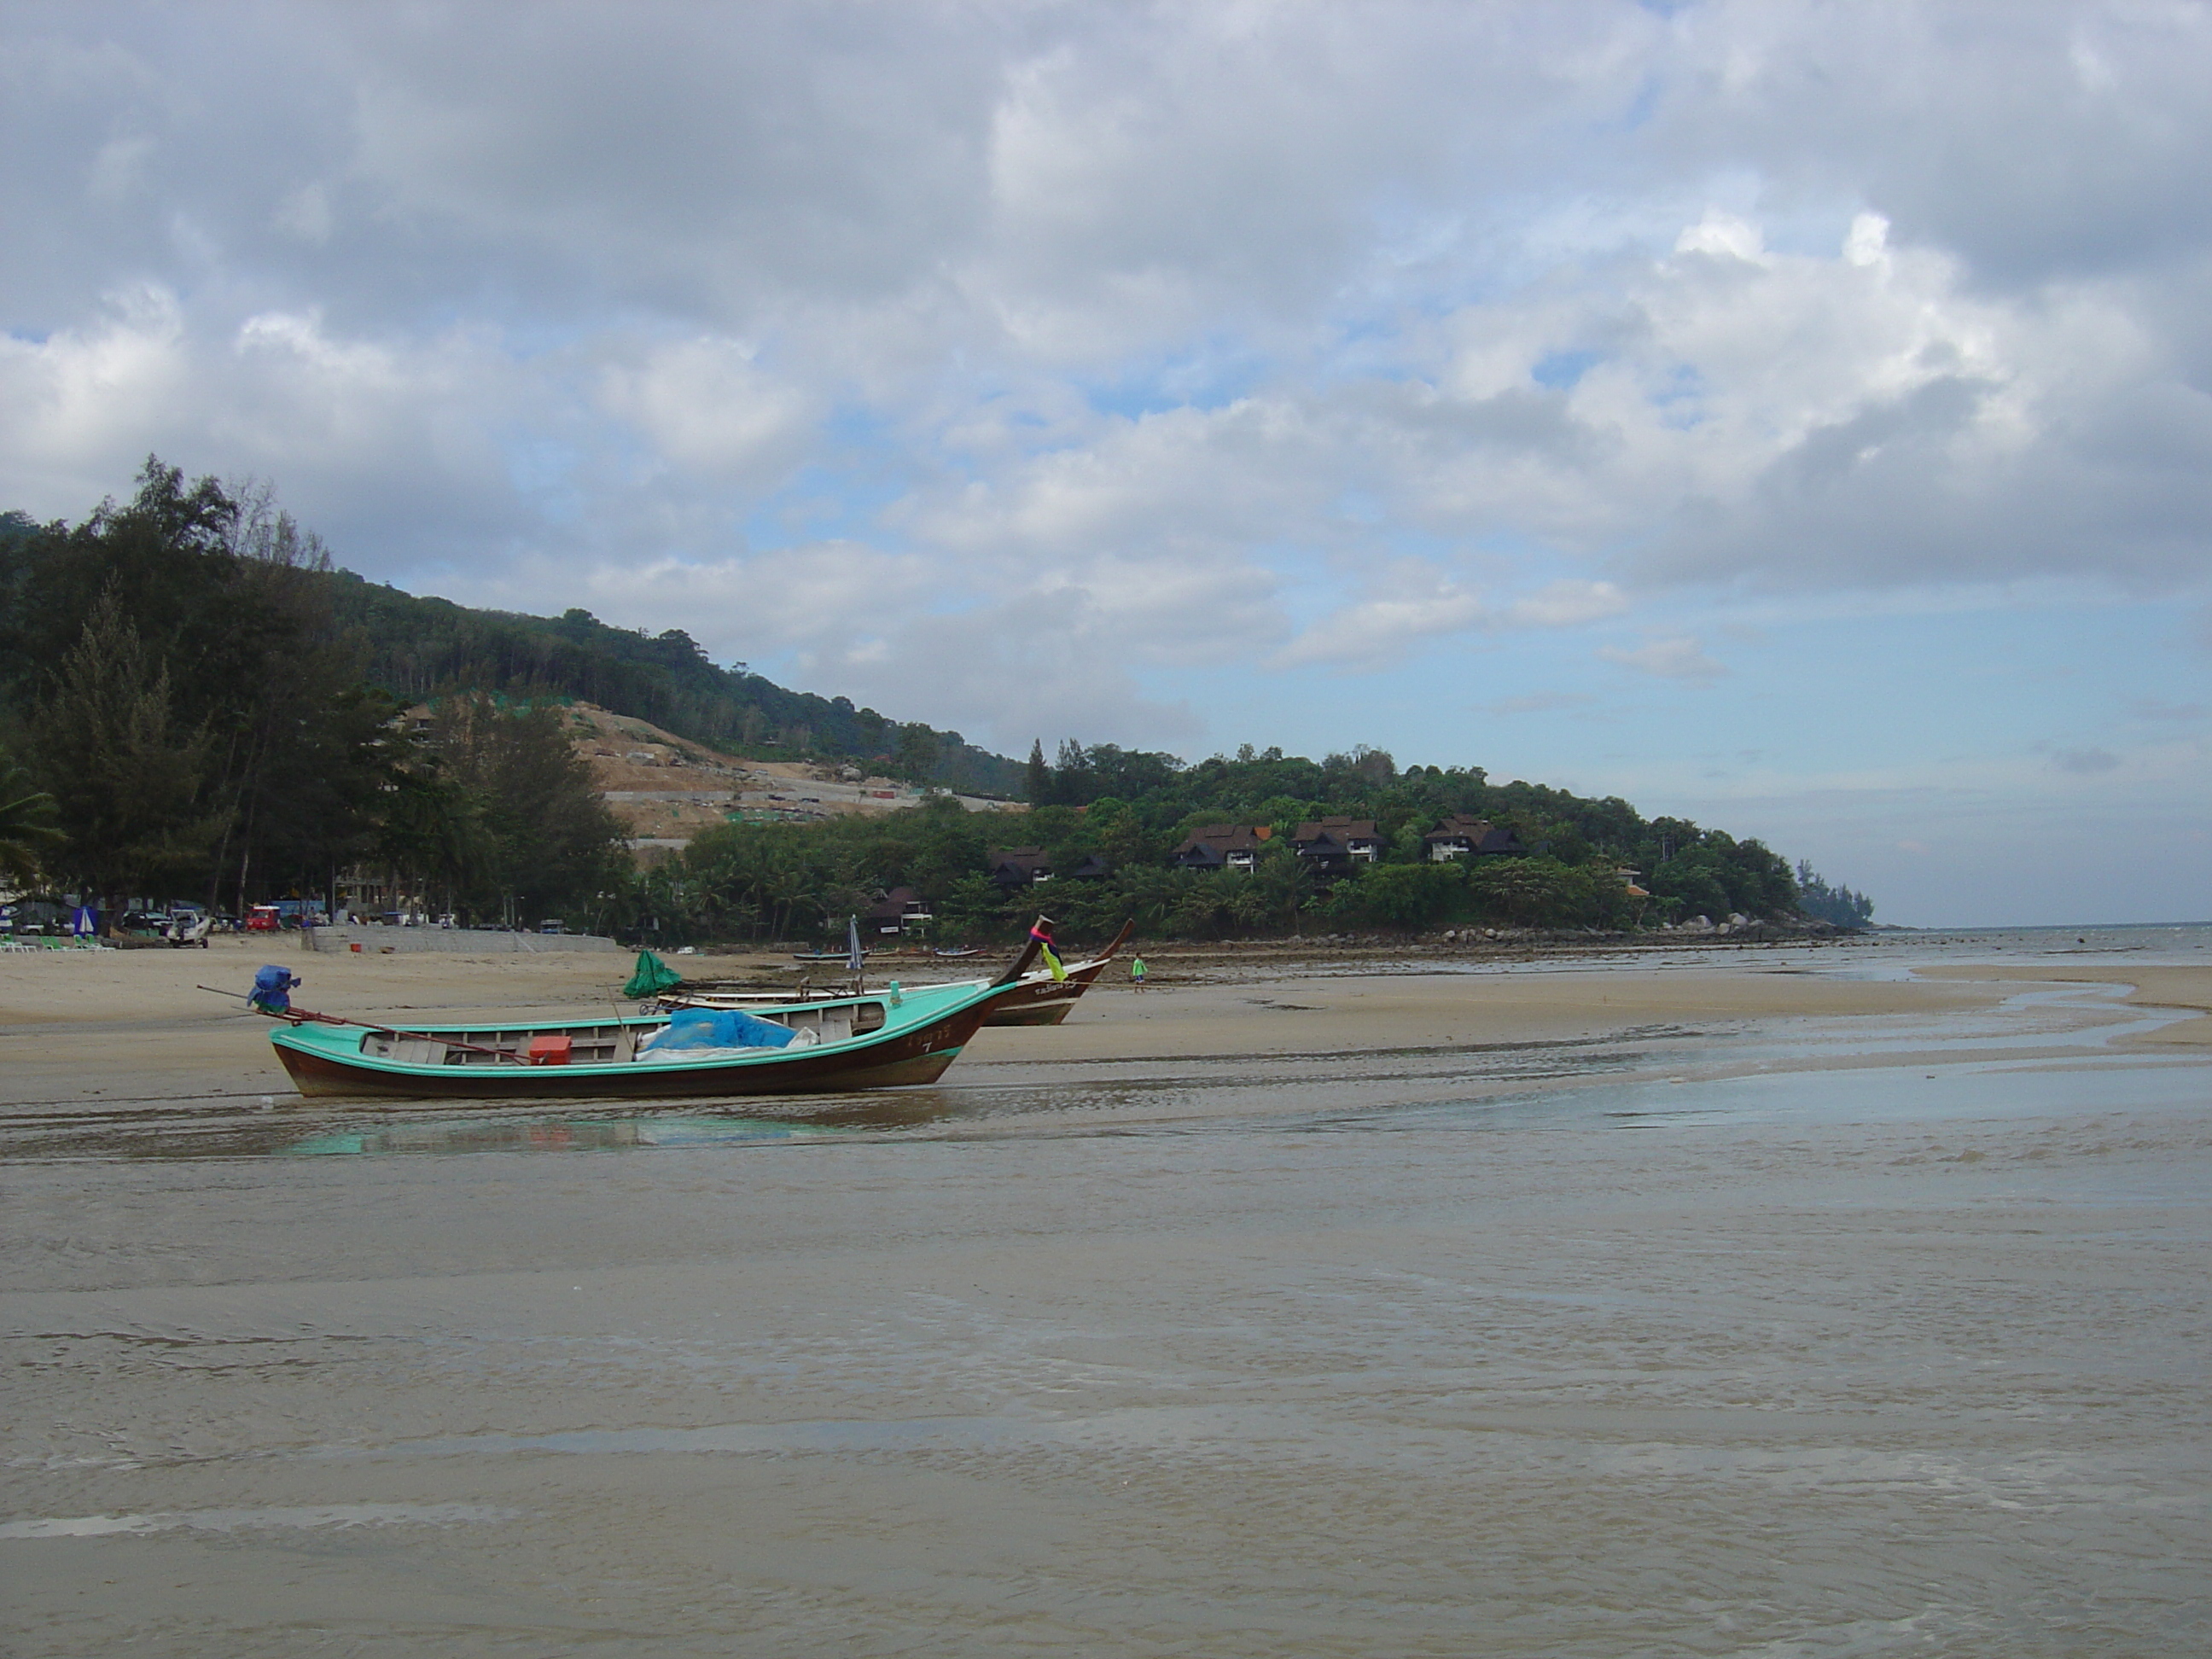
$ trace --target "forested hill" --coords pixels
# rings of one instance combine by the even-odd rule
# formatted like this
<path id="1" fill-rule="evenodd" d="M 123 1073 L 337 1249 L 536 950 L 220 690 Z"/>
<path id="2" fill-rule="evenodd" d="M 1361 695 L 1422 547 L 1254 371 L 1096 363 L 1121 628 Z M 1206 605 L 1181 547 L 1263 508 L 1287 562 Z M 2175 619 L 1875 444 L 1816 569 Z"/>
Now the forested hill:
<path id="1" fill-rule="evenodd" d="M 1525 782 L 1492 784 L 1480 767 L 1397 766 L 1388 752 L 1363 749 L 1314 760 L 1249 748 L 1203 760 L 1063 741 L 1053 763 L 1039 742 L 1022 765 L 939 732 L 715 665 L 686 633 L 624 631 L 577 609 L 552 618 L 477 610 L 406 593 L 345 572 L 264 493 L 232 490 L 149 459 L 135 496 L 72 526 L 0 514 L 0 880 L 113 896 L 201 893 L 245 905 L 262 893 L 335 891 L 341 872 L 366 861 L 407 874 L 445 908 L 482 915 L 534 903 L 556 915 L 584 896 L 672 917 L 696 900 L 700 927 L 789 926 L 794 870 L 810 869 L 825 921 L 898 884 L 980 928 L 1023 920 L 991 878 L 990 853 L 1018 843 L 1043 850 L 1051 866 L 1112 872 L 1087 884 L 1089 910 L 1200 933 L 1297 926 L 1302 915 L 1403 928 L 1459 919 L 1617 928 L 1691 916 L 1819 915 L 1845 927 L 1865 925 L 1871 901 L 1726 832 Z M 919 782 L 1022 799 L 1032 809 L 1016 825 L 938 801 L 902 828 L 725 824 L 707 830 L 686 856 L 686 890 L 647 893 L 552 703 L 582 699 L 706 746 L 761 758 L 848 759 Z M 1334 817 L 1378 855 L 1323 882 L 1289 848 L 1302 824 Z M 1210 823 L 1251 837 L 1253 882 L 1182 866 L 1179 848 Z M 1430 842 L 1448 819 L 1508 832 L 1515 857 L 1437 860 Z M 424 733 L 394 720 L 393 699 L 438 704 Z"/>
<path id="2" fill-rule="evenodd" d="M 1024 784 L 1021 765 L 921 723 L 903 723 L 850 702 L 786 689 L 741 666 L 719 667 L 689 635 L 676 629 L 653 635 L 612 627 L 579 608 L 550 618 L 477 609 L 369 582 L 349 571 L 328 572 L 330 603 L 340 624 L 358 629 L 368 647 L 367 673 L 371 682 L 410 702 L 457 690 L 481 690 L 520 698 L 551 695 L 579 697 L 718 749 L 760 756 L 814 757 L 884 762 L 904 775 L 963 793 L 1018 796 Z"/>

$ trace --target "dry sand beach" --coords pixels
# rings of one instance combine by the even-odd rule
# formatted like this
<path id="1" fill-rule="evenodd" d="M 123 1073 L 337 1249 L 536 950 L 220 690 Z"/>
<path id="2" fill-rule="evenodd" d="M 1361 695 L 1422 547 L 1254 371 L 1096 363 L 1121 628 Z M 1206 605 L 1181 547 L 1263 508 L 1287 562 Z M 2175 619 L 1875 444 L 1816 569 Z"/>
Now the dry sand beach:
<path id="1" fill-rule="evenodd" d="M 292 1097 L 263 1031 L 193 982 L 243 987 L 267 945 L 0 960 L 9 1368 L 0 1547 L 8 1652 L 802 1654 L 2138 1654 L 2212 1648 L 2204 1356 L 2212 1252 L 2212 933 L 1991 936 L 1539 958 L 1154 953 L 1155 989 L 1102 987 L 1064 1028 L 986 1031 L 938 1087 L 772 1108 L 375 1109 Z M 425 1022 L 603 1004 L 626 957 L 295 956 L 307 1006 Z"/>

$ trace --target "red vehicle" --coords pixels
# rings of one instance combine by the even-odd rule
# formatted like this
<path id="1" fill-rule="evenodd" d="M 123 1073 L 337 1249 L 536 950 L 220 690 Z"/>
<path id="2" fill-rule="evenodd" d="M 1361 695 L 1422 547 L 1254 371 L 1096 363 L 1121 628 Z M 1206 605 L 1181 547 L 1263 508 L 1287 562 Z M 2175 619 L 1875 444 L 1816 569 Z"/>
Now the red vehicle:
<path id="1" fill-rule="evenodd" d="M 245 927 L 247 933 L 277 932 L 282 930 L 281 913 L 278 906 L 272 904 L 252 906 L 246 920 Z"/>

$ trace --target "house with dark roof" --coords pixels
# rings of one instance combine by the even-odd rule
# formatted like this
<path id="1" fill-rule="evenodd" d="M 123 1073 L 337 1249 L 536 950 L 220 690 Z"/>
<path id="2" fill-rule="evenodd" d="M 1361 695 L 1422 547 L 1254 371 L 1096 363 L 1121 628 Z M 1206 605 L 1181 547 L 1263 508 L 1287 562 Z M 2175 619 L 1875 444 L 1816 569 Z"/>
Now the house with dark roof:
<path id="1" fill-rule="evenodd" d="M 1318 875 L 1333 876 L 1346 873 L 1354 863 L 1379 861 L 1383 846 L 1374 822 L 1340 816 L 1324 817 L 1298 824 L 1290 840 L 1297 856 Z"/>
<path id="2" fill-rule="evenodd" d="M 1429 860 L 1441 862 L 1460 858 L 1526 854 L 1529 850 L 1511 829 L 1495 826 L 1486 820 L 1456 813 L 1443 819 L 1423 837 Z"/>
<path id="3" fill-rule="evenodd" d="M 1048 856 L 1042 848 L 1026 848 L 988 852 L 987 855 L 988 880 L 1007 891 L 1052 879 L 1054 873 Z"/>
<path id="4" fill-rule="evenodd" d="M 1041 848 L 1029 848 L 990 852 L 987 856 L 988 879 L 1007 892 L 1060 877 L 1074 880 L 1099 879 L 1110 873 L 1110 864 L 1097 854 L 1085 854 L 1066 872 L 1056 872 L 1048 854 Z"/>
<path id="5" fill-rule="evenodd" d="M 1171 860 L 1177 868 L 1209 872 L 1228 869 L 1249 872 L 1254 867 L 1260 848 L 1273 836 L 1272 827 L 1218 824 L 1200 827 L 1174 851 Z"/>
<path id="6" fill-rule="evenodd" d="M 902 886 L 891 889 L 859 916 L 858 924 L 863 934 L 898 935 L 926 925 L 933 919 L 927 902 L 919 897 L 910 887 Z"/>

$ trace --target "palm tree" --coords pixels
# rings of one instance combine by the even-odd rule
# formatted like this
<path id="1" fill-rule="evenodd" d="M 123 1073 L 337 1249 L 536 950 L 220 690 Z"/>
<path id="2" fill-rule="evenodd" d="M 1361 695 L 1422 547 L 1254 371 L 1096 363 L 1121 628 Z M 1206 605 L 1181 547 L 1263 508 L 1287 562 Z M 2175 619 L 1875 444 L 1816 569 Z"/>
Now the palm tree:
<path id="1" fill-rule="evenodd" d="M 38 879 L 40 854 L 60 844 L 63 836 L 55 822 L 56 805 L 52 794 L 37 788 L 29 774 L 3 750 L 0 750 L 0 878 L 14 887 L 28 887 Z"/>
<path id="2" fill-rule="evenodd" d="M 1264 900 L 1263 918 L 1295 930 L 1302 910 L 1314 897 L 1318 887 L 1310 864 L 1279 839 L 1262 849 L 1251 878 L 1255 896 Z"/>

